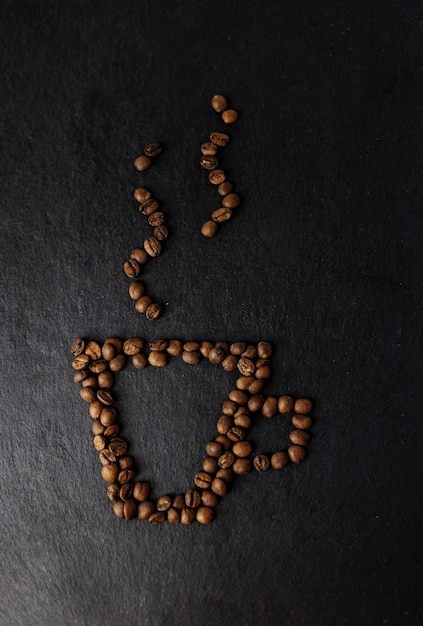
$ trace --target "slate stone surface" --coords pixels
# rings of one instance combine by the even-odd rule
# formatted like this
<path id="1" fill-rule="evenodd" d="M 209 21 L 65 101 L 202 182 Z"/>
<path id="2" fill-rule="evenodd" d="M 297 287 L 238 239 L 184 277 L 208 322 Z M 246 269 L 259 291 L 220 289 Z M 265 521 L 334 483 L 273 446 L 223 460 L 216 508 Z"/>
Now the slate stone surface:
<path id="1" fill-rule="evenodd" d="M 421 439 L 422 435 L 421 336 L 421 114 L 422 20 L 420 2 L 285 2 L 167 2 L 70 2 L 3 0 L 0 10 L 1 297 L 0 472 L 1 521 L 0 618 L 1 626 L 224 625 L 344 626 L 421 624 Z M 266 393 L 304 395 L 315 400 L 313 435 L 306 463 L 282 471 L 238 478 L 210 526 L 173 527 L 123 522 L 114 518 L 91 441 L 90 416 L 72 380 L 70 343 L 78 336 L 101 340 L 111 335 L 127 337 L 270 341 L 274 344 L 273 375 Z M 143 476 L 162 494 L 190 487 L 232 379 L 207 363 L 193 369 L 176 361 L 164 371 L 122 371 L 116 387 L 122 424 Z M 145 270 L 145 283 L 165 307 L 163 318 L 151 324 L 134 312 L 121 265 L 148 230 L 131 195 L 141 183 L 153 189 L 167 215 L 171 234 L 164 253 Z M 224 129 L 209 103 L 213 93 L 224 93 L 241 113 L 223 160 L 244 202 L 214 240 L 203 240 L 198 229 L 219 204 L 199 165 L 199 147 L 211 131 Z M 286 447 L 287 420 L 258 420 L 251 436 L 258 452 Z M 161 140 L 166 148 L 154 167 L 142 175 L 131 166 L 145 142 Z"/>

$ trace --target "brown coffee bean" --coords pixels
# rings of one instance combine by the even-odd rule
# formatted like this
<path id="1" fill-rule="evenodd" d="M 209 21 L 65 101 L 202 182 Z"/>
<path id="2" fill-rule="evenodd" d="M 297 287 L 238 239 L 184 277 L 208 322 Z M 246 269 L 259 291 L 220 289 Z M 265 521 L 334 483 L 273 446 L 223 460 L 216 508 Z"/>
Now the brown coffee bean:
<path id="1" fill-rule="evenodd" d="M 85 368 L 83 368 L 79 370 L 76 370 L 73 379 L 75 383 L 80 383 L 86 378 L 90 375 L 89 370 Z"/>
<path id="2" fill-rule="evenodd" d="M 113 503 L 113 510 L 116 516 L 120 519 L 124 519 L 124 504 L 120 499 Z"/>
<path id="3" fill-rule="evenodd" d="M 136 474 L 134 470 L 132 469 L 124 469 L 119 472 L 118 477 L 118 482 L 121 484 L 129 483 L 130 482 L 134 479 Z"/>
<path id="4" fill-rule="evenodd" d="M 93 419 L 97 419 L 100 417 L 101 413 L 104 408 L 104 405 L 98 400 L 96 399 L 90 403 L 89 410 L 90 417 Z"/>
<path id="5" fill-rule="evenodd" d="M 90 387 L 82 387 L 80 390 L 80 397 L 87 402 L 91 403 L 91 402 L 95 400 L 96 396 L 96 390 Z"/>
<path id="6" fill-rule="evenodd" d="M 227 109 L 227 101 L 226 99 L 223 95 L 217 94 L 212 97 L 211 105 L 214 110 L 218 113 L 221 113 Z"/>
<path id="7" fill-rule="evenodd" d="M 88 365 L 89 371 L 95 374 L 98 374 L 106 370 L 108 366 L 108 362 L 102 359 L 98 359 L 100 360 L 93 361 Z"/>
<path id="8" fill-rule="evenodd" d="M 199 351 L 184 351 L 182 354 L 182 359 L 185 363 L 193 365 L 198 365 L 201 361 L 201 355 Z"/>
<path id="9" fill-rule="evenodd" d="M 146 520 L 155 512 L 156 508 L 154 502 L 150 500 L 147 500 L 140 502 L 138 506 L 138 518 L 142 520 Z"/>
<path id="10" fill-rule="evenodd" d="M 200 160 L 200 166 L 209 171 L 217 169 L 219 164 L 218 160 L 215 156 L 211 155 L 203 155 L 201 159 Z"/>
<path id="11" fill-rule="evenodd" d="M 210 474 L 214 474 L 218 469 L 218 465 L 217 458 L 215 457 L 207 457 L 203 460 L 202 465 L 202 467 L 204 471 Z"/>
<path id="12" fill-rule="evenodd" d="M 210 136 L 210 138 L 211 142 L 220 147 L 224 147 L 228 144 L 229 140 L 229 136 L 227 134 L 218 132 L 212 132 Z"/>
<path id="13" fill-rule="evenodd" d="M 169 523 L 174 524 L 180 523 L 180 517 L 181 519 L 180 513 L 177 509 L 173 508 L 169 508 L 167 512 L 167 519 Z"/>
<path id="14" fill-rule="evenodd" d="M 201 503 L 201 496 L 199 492 L 194 489 L 190 489 L 186 492 L 185 497 L 185 505 L 190 508 L 197 508 Z"/>
<path id="15" fill-rule="evenodd" d="M 287 451 L 290 458 L 292 462 L 297 464 L 301 462 L 305 459 L 306 455 L 306 451 L 305 450 L 302 446 L 298 445 L 292 445 L 290 446 L 289 446 Z"/>
<path id="16" fill-rule="evenodd" d="M 212 220 L 209 220 L 204 223 L 201 229 L 201 233 L 204 237 L 209 238 L 213 237 L 217 234 L 218 230 L 218 224 Z"/>
<path id="17" fill-rule="evenodd" d="M 199 351 L 200 349 L 200 343 L 193 341 L 188 341 L 183 344 L 183 350 L 189 352 Z"/>
<path id="18" fill-rule="evenodd" d="M 123 351 L 125 355 L 131 356 L 138 353 L 144 348 L 145 342 L 142 338 L 135 337 L 126 340 L 123 345 Z"/>
<path id="19" fill-rule="evenodd" d="M 277 404 L 278 402 L 276 398 L 268 396 L 265 400 L 262 407 L 262 414 L 265 418 L 270 419 L 272 418 L 276 415 L 277 411 Z"/>
<path id="20" fill-rule="evenodd" d="M 257 348 L 256 346 L 252 344 L 248 344 L 246 348 L 242 354 L 241 353 L 241 357 L 243 357 L 254 360 L 257 358 Z"/>
<path id="21" fill-rule="evenodd" d="M 210 361 L 211 362 L 215 364 L 219 364 L 223 362 L 223 361 L 226 357 L 226 353 L 223 347 L 213 347 L 210 351 L 208 357 Z"/>
<path id="22" fill-rule="evenodd" d="M 215 437 L 215 441 L 222 444 L 224 451 L 229 450 L 229 449 L 232 445 L 233 442 L 225 435 L 219 434 L 219 435 Z"/>
<path id="23" fill-rule="evenodd" d="M 93 439 L 93 444 L 96 450 L 100 451 L 104 450 L 107 446 L 107 441 L 106 436 L 98 434 L 100 435 L 95 435 Z"/>
<path id="24" fill-rule="evenodd" d="M 264 454 L 260 454 L 255 457 L 253 462 L 255 470 L 262 472 L 267 471 L 270 467 L 270 461 L 268 456 Z"/>
<path id="25" fill-rule="evenodd" d="M 103 425 L 103 426 L 107 427 L 115 423 L 117 419 L 117 411 L 114 407 L 108 406 L 104 406 L 103 404 L 104 407 L 102 411 L 100 416 L 100 420 Z"/>
<path id="26" fill-rule="evenodd" d="M 238 408 L 238 404 L 235 402 L 231 400 L 227 400 L 223 402 L 222 407 L 222 412 L 224 415 L 233 416 L 235 412 L 236 412 Z"/>
<path id="27" fill-rule="evenodd" d="M 104 465 L 102 466 L 101 473 L 102 478 L 107 482 L 111 483 L 115 483 L 117 480 L 119 474 L 119 470 L 117 464 L 115 463 L 109 463 L 111 464 Z"/>
<path id="28" fill-rule="evenodd" d="M 128 500 L 132 499 L 132 493 L 134 489 L 131 483 L 124 483 L 119 490 L 119 497 L 124 503 Z"/>
<path id="29" fill-rule="evenodd" d="M 153 525 L 157 525 L 167 520 L 167 513 L 164 511 L 156 511 L 149 516 L 148 521 L 149 523 Z"/>
<path id="30" fill-rule="evenodd" d="M 131 259 L 135 260 L 140 266 L 146 264 L 150 258 L 146 251 L 142 248 L 136 248 L 131 251 L 130 258 Z"/>
<path id="31" fill-rule="evenodd" d="M 211 486 L 211 490 L 216 494 L 219 496 L 224 496 L 227 492 L 227 486 L 225 482 L 225 481 L 220 478 L 215 478 L 212 482 Z"/>
<path id="32" fill-rule="evenodd" d="M 257 380 L 255 377 L 252 381 L 250 377 L 250 384 L 248 388 L 248 393 L 249 393 L 253 396 L 254 396 L 260 393 L 263 389 L 266 382 L 265 380 Z"/>
<path id="33" fill-rule="evenodd" d="M 241 201 L 238 195 L 234 193 L 231 193 L 223 197 L 222 204 L 223 207 L 231 209 L 231 210 L 236 208 L 240 206 L 241 202 Z"/>
<path id="34" fill-rule="evenodd" d="M 300 398 L 296 400 L 295 399 L 294 405 L 294 409 L 293 409 L 295 413 L 307 415 L 309 413 L 310 413 L 313 407 L 312 402 L 310 399 L 304 398 Z"/>
<path id="35" fill-rule="evenodd" d="M 120 338 L 114 337 L 110 337 L 106 339 L 104 343 L 112 344 L 115 348 L 116 352 L 118 353 L 122 352 L 123 342 Z"/>
<path id="36" fill-rule="evenodd" d="M 278 409 L 279 413 L 284 414 L 289 413 L 293 410 L 294 402 L 293 398 L 287 395 L 283 395 L 279 397 L 278 402 Z"/>
<path id="37" fill-rule="evenodd" d="M 111 440 L 109 444 L 109 448 L 113 454 L 117 457 L 120 457 L 125 455 L 127 451 L 128 447 L 128 443 L 122 438 L 116 437 Z"/>
<path id="38" fill-rule="evenodd" d="M 236 414 L 234 417 L 234 424 L 246 430 L 250 428 L 252 424 L 252 420 L 248 414 Z"/>
<path id="39" fill-rule="evenodd" d="M 115 346 L 110 343 L 104 343 L 102 347 L 102 355 L 104 360 L 109 361 L 114 358 L 116 354 L 116 350 Z"/>
<path id="40" fill-rule="evenodd" d="M 228 484 L 231 482 L 233 478 L 233 474 L 232 469 L 228 468 L 220 468 L 216 473 L 215 477 L 224 481 L 224 482 Z"/>
<path id="41" fill-rule="evenodd" d="M 210 142 L 206 142 L 201 145 L 201 153 L 204 155 L 208 156 L 212 156 L 216 155 L 218 148 L 214 143 Z"/>
<path id="42" fill-rule="evenodd" d="M 159 208 L 159 203 L 156 199 L 152 198 L 150 198 L 150 199 L 139 205 L 138 209 L 143 215 L 148 216 L 152 214 L 158 210 Z"/>
<path id="43" fill-rule="evenodd" d="M 91 360 L 96 360 L 100 358 L 101 356 L 101 349 L 100 345 L 96 342 L 95 341 L 91 341 L 86 345 L 85 349 L 85 353 L 89 356 Z"/>
<path id="44" fill-rule="evenodd" d="M 146 355 L 142 353 L 137 353 L 139 354 L 135 354 L 132 358 L 132 362 L 133 366 L 137 369 L 144 369 L 146 368 L 148 364 L 148 360 Z"/>
<path id="45" fill-rule="evenodd" d="M 134 519 L 137 515 L 137 505 L 132 499 L 128 498 L 124 503 L 124 519 L 128 521 Z"/>
<path id="46" fill-rule="evenodd" d="M 144 242 L 144 247 L 146 251 L 151 257 L 155 257 L 159 255 L 161 251 L 161 245 L 159 241 L 156 237 L 152 236 L 149 236 Z"/>
<path id="47" fill-rule="evenodd" d="M 160 211 L 157 211 L 148 216 L 148 222 L 150 226 L 155 227 L 162 225 L 164 223 L 165 219 L 164 213 Z"/>
<path id="48" fill-rule="evenodd" d="M 201 355 L 205 358 L 208 358 L 211 350 L 214 346 L 213 342 L 207 341 L 202 341 L 200 344 L 200 351 Z"/>
<path id="49" fill-rule="evenodd" d="M 135 304 L 135 309 L 140 313 L 145 313 L 148 308 L 153 302 L 152 298 L 150 296 L 144 295 L 138 299 Z"/>
<path id="50" fill-rule="evenodd" d="M 150 341 L 148 345 L 150 350 L 153 351 L 163 352 L 167 349 L 168 345 L 168 341 L 165 339 L 155 339 L 157 340 Z"/>
<path id="51" fill-rule="evenodd" d="M 188 525 L 194 522 L 195 521 L 196 513 L 196 509 L 187 507 L 184 507 L 181 511 L 181 516 L 180 520 L 183 525 Z"/>
<path id="52" fill-rule="evenodd" d="M 226 435 L 228 431 L 233 425 L 233 420 L 231 416 L 226 415 L 222 415 L 219 419 L 217 423 L 217 430 L 220 434 L 225 435 Z"/>
<path id="53" fill-rule="evenodd" d="M 251 470 L 251 463 L 250 459 L 244 458 L 238 458 L 235 462 L 232 468 L 233 472 L 238 475 L 243 475 L 248 474 Z"/>
<path id="54" fill-rule="evenodd" d="M 249 397 L 249 394 L 242 390 L 236 389 L 229 391 L 229 399 L 239 405 L 246 405 L 248 401 Z"/>
<path id="55" fill-rule="evenodd" d="M 173 340 L 169 340 L 167 349 L 165 350 L 172 356 L 181 356 L 183 349 L 183 345 L 181 341 L 176 339 L 171 339 Z"/>
<path id="56" fill-rule="evenodd" d="M 220 196 L 226 196 L 232 192 L 233 188 L 233 184 L 229 181 L 225 181 L 218 186 L 217 191 Z"/>
<path id="57" fill-rule="evenodd" d="M 85 343 L 83 339 L 79 338 L 78 338 L 73 341 L 73 342 L 71 346 L 71 352 L 74 357 L 77 357 L 82 354 L 85 348 Z"/>
<path id="58" fill-rule="evenodd" d="M 248 409 L 253 413 L 255 413 L 261 410 L 264 404 L 264 398 L 261 394 L 258 394 L 251 396 L 248 402 Z"/>
<path id="59" fill-rule="evenodd" d="M 196 515 L 196 520 L 200 523 L 205 525 L 210 523 L 213 519 L 214 513 L 214 509 L 211 507 L 203 506 L 199 508 L 198 509 Z"/>
<path id="60" fill-rule="evenodd" d="M 232 466 L 235 460 L 234 454 L 231 451 L 227 450 L 219 457 L 218 462 L 219 467 L 224 469 L 229 468 Z"/>
<path id="61" fill-rule="evenodd" d="M 164 495 L 160 497 L 159 497 L 156 503 L 156 507 L 158 511 L 167 511 L 172 505 L 172 497 L 169 495 Z"/>
<path id="62" fill-rule="evenodd" d="M 253 446 L 251 442 L 247 441 L 243 440 L 245 441 L 239 441 L 234 443 L 232 449 L 235 456 L 243 458 L 251 455 L 253 451 Z"/>
<path id="63" fill-rule="evenodd" d="M 108 438 L 113 438 L 117 436 L 120 431 L 120 427 L 119 425 L 115 423 L 115 424 L 105 427 L 104 433 L 103 434 Z"/>
<path id="64" fill-rule="evenodd" d="M 228 124 L 232 124 L 236 122 L 238 118 L 238 114 L 235 110 L 231 109 L 226 109 L 226 110 L 222 112 L 221 117 L 224 123 Z"/>
<path id="65" fill-rule="evenodd" d="M 126 358 L 124 354 L 120 353 L 114 357 L 109 363 L 109 367 L 112 372 L 118 372 L 122 370 L 125 367 L 126 363 Z"/>
<path id="66" fill-rule="evenodd" d="M 144 188 L 136 188 L 134 192 L 134 197 L 136 201 L 140 204 L 141 204 L 150 199 L 152 196 L 151 192 L 148 189 Z"/>
<path id="67" fill-rule="evenodd" d="M 174 495 L 172 507 L 179 511 L 181 511 L 185 506 L 185 496 L 181 494 L 179 494 L 175 496 Z"/>
<path id="68" fill-rule="evenodd" d="M 120 487 L 117 483 L 113 483 L 108 485 L 106 493 L 107 493 L 107 497 L 112 501 L 118 501 L 120 496 L 119 495 Z"/>
<path id="69" fill-rule="evenodd" d="M 219 185 L 225 181 L 226 179 L 226 175 L 224 171 L 219 169 L 220 170 L 215 170 L 210 172 L 208 178 L 209 178 L 209 182 L 214 185 Z"/>
<path id="70" fill-rule="evenodd" d="M 91 375 L 87 377 L 82 381 L 82 387 L 90 387 L 93 389 L 97 389 L 98 387 L 98 380 L 97 376 L 93 375 Z"/>
<path id="71" fill-rule="evenodd" d="M 271 357 L 272 353 L 272 346 L 269 342 L 265 341 L 260 341 L 257 346 L 257 350 L 258 356 L 259 358 L 268 359 Z"/>
<path id="72" fill-rule="evenodd" d="M 143 502 L 149 499 L 151 491 L 151 485 L 145 481 L 140 483 L 135 483 L 133 493 L 133 498 L 139 502 Z"/>
<path id="73" fill-rule="evenodd" d="M 159 155 L 162 151 L 162 147 L 161 143 L 157 142 L 153 142 L 148 144 L 144 147 L 144 153 L 147 157 L 152 158 L 153 158 Z"/>
<path id="74" fill-rule="evenodd" d="M 299 429 L 295 429 L 289 434 L 289 438 L 292 443 L 295 444 L 303 446 L 309 445 L 308 444 L 310 440 L 310 435 L 307 431 Z"/>
<path id="75" fill-rule="evenodd" d="M 100 435 L 104 434 L 105 428 L 101 423 L 99 419 L 94 419 L 92 423 L 92 431 L 93 435 Z"/>
<path id="76" fill-rule="evenodd" d="M 126 469 L 133 468 L 134 464 L 134 460 L 132 456 L 127 455 L 119 457 L 118 462 L 119 468 L 122 470 Z"/>
<path id="77" fill-rule="evenodd" d="M 256 368 L 254 362 L 250 359 L 246 357 L 241 357 L 238 362 L 237 366 L 242 376 L 252 376 L 254 373 Z"/>
<path id="78" fill-rule="evenodd" d="M 157 320 L 161 315 L 163 310 L 161 305 L 157 303 L 153 303 L 148 306 L 146 311 L 145 312 L 146 319 L 151 321 L 153 320 Z"/>
<path id="79" fill-rule="evenodd" d="M 223 453 L 224 449 L 221 443 L 215 441 L 211 441 L 206 444 L 205 449 L 208 456 L 215 457 L 219 457 Z"/>
<path id="80" fill-rule="evenodd" d="M 155 227 L 153 232 L 154 238 L 155 236 L 157 240 L 162 241 L 166 240 L 168 237 L 168 230 L 165 225 L 161 225 L 156 227 Z"/>
<path id="81" fill-rule="evenodd" d="M 124 272 L 128 277 L 133 278 L 137 276 L 140 272 L 140 266 L 138 262 L 134 259 L 129 259 L 124 263 L 123 268 Z"/>
<path id="82" fill-rule="evenodd" d="M 155 367 L 164 367 L 167 363 L 167 353 L 165 352 L 151 351 L 148 356 L 148 360 L 149 364 Z"/>
<path id="83" fill-rule="evenodd" d="M 261 367 L 257 369 L 255 373 L 255 377 L 258 379 L 262 379 L 267 380 L 270 378 L 271 374 L 271 370 L 270 366 L 266 365 Z"/>
<path id="84" fill-rule="evenodd" d="M 220 223 L 228 221 L 232 216 L 232 210 L 229 208 L 222 207 L 212 212 L 212 220 L 218 223 Z"/>
<path id="85" fill-rule="evenodd" d="M 252 377 L 242 376 L 237 379 L 236 383 L 236 387 L 241 390 L 248 390 L 251 384 L 254 379 Z"/>
<path id="86" fill-rule="evenodd" d="M 278 451 L 273 454 L 272 453 L 271 460 L 270 458 L 272 468 L 276 469 L 278 470 L 283 468 L 289 464 L 290 458 L 287 452 L 283 451 Z"/>
<path id="87" fill-rule="evenodd" d="M 151 165 L 151 161 L 149 157 L 145 155 L 141 155 L 134 160 L 134 166 L 139 172 L 144 171 L 148 169 Z"/>
<path id="88" fill-rule="evenodd" d="M 108 371 L 103 371 L 98 374 L 98 384 L 101 388 L 110 389 L 113 387 L 114 382 L 114 378 L 112 372 Z"/>
<path id="89" fill-rule="evenodd" d="M 203 505 L 207 506 L 216 507 L 219 502 L 219 496 L 210 489 L 206 489 L 208 490 L 204 490 L 201 494 L 201 501 Z"/>
<path id="90" fill-rule="evenodd" d="M 244 342 L 235 342 L 230 345 L 230 353 L 237 356 L 241 356 L 245 351 L 248 345 Z"/>
<path id="91" fill-rule="evenodd" d="M 257 358 L 255 362 L 256 368 L 257 369 L 266 365 L 270 365 L 270 359 L 267 359 Z"/>
<path id="92" fill-rule="evenodd" d="M 104 449 L 100 452 L 99 457 L 99 459 L 102 465 L 106 465 L 110 463 L 116 463 L 116 456 L 108 449 Z"/>
<path id="93" fill-rule="evenodd" d="M 210 488 L 212 481 L 212 477 L 206 472 L 197 472 L 194 477 L 194 482 L 196 486 L 202 489 L 205 489 Z"/>
<path id="94" fill-rule="evenodd" d="M 292 423 L 295 427 L 296 428 L 302 430 L 308 430 L 312 425 L 312 420 L 309 416 L 305 415 L 295 414 L 292 417 Z"/>
<path id="95" fill-rule="evenodd" d="M 230 440 L 235 442 L 240 441 L 245 438 L 245 433 L 244 429 L 239 426 L 233 426 L 227 431 L 226 435 Z"/>
<path id="96" fill-rule="evenodd" d="M 90 358 L 87 354 L 82 354 L 78 356 L 72 361 L 72 367 L 76 370 L 80 370 L 86 367 L 90 362 Z"/>
<path id="97" fill-rule="evenodd" d="M 226 372 L 231 372 L 237 369 L 237 365 L 238 359 L 235 355 L 227 355 L 221 364 L 223 368 Z"/>

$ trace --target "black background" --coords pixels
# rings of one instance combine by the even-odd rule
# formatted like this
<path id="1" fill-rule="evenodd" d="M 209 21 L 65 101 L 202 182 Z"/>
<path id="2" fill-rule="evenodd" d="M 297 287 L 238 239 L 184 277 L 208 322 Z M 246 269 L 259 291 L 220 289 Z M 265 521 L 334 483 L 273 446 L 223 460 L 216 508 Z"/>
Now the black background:
<path id="1" fill-rule="evenodd" d="M 1 514 L 0 623 L 6 625 L 256 625 L 408 625 L 421 623 L 421 379 L 420 354 L 421 142 L 422 6 L 420 2 L 274 1 L 214 2 L 30 2 L 2 0 L 1 7 L 1 362 Z M 111 335 L 126 337 L 269 341 L 274 344 L 273 375 L 266 392 L 310 396 L 315 402 L 313 436 L 306 462 L 282 471 L 238 477 L 211 526 L 174 526 L 120 521 L 113 515 L 91 439 L 90 417 L 74 383 L 69 346 L 76 336 L 102 340 Z M 115 386 L 122 424 L 142 474 L 160 494 L 188 489 L 234 377 L 206 363 L 194 369 L 178 361 L 163 370 L 124 370 Z M 140 184 L 152 189 L 163 205 L 171 233 L 164 253 L 144 271 L 147 288 L 166 307 L 163 317 L 154 324 L 135 313 L 121 265 L 149 231 L 131 195 Z M 243 205 L 213 240 L 205 240 L 198 230 L 219 203 L 199 163 L 199 147 L 212 130 L 227 130 L 209 105 L 213 93 L 225 93 L 240 114 L 223 162 L 243 199 Z M 258 452 L 286 447 L 286 420 L 279 418 L 258 421 L 251 435 Z M 131 164 L 147 141 L 161 140 L 166 148 L 154 167 L 140 175 Z"/>

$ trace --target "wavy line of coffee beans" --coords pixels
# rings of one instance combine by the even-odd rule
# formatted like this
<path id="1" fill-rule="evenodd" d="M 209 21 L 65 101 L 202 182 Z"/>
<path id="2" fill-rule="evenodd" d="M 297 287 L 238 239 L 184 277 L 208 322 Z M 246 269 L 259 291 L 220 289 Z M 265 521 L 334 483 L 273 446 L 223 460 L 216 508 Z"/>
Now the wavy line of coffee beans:
<path id="1" fill-rule="evenodd" d="M 311 439 L 308 431 L 312 424 L 309 414 L 312 408 L 311 400 L 303 398 L 295 400 L 290 396 L 265 397 L 262 392 L 271 374 L 270 359 L 273 347 L 265 341 L 256 344 L 201 341 L 188 341 L 159 339 L 148 343 L 142 338 L 130 338 L 125 341 L 111 336 L 102 343 L 77 338 L 72 345 L 74 381 L 81 384 L 80 395 L 89 405 L 89 413 L 92 419 L 93 445 L 99 454 L 102 478 L 108 483 L 107 496 L 113 503 L 113 510 L 118 517 L 128 520 L 139 518 L 153 524 L 164 522 L 190 524 L 195 521 L 206 525 L 214 519 L 216 506 L 229 490 L 234 476 L 248 474 L 253 467 L 260 472 L 270 468 L 281 469 L 290 462 L 299 463 L 306 458 L 305 447 Z M 186 364 L 197 365 L 203 360 L 219 365 L 226 371 L 238 373 L 235 388 L 231 390 L 222 405 L 216 427 L 217 435 L 205 445 L 205 457 L 200 471 L 195 474 L 192 487 L 185 492 L 177 495 L 166 494 L 154 499 L 149 480 L 136 480 L 137 471 L 133 457 L 128 454 L 129 442 L 121 436 L 117 410 L 112 392 L 115 374 L 123 369 L 129 360 L 139 370 L 149 367 L 164 367 L 172 357 L 181 357 Z M 285 450 L 277 451 L 270 456 L 262 454 L 252 458 L 253 444 L 246 438 L 258 413 L 269 420 L 278 413 L 291 414 L 291 421 L 294 428 L 289 435 L 291 445 Z"/>

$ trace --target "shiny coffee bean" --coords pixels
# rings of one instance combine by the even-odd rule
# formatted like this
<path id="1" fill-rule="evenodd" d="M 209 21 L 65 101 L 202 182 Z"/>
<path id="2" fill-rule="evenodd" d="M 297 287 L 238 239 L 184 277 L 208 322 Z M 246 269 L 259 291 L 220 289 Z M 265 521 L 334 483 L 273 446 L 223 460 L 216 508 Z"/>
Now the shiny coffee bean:
<path id="1" fill-rule="evenodd" d="M 183 351 L 183 345 L 181 341 L 179 340 L 173 339 L 168 341 L 168 346 L 165 350 L 172 356 L 181 356 L 181 355 Z"/>
<path id="2" fill-rule="evenodd" d="M 212 97 L 211 105 L 214 110 L 218 113 L 221 113 L 227 109 L 227 101 L 226 99 L 223 95 L 217 94 Z"/>
<path id="3" fill-rule="evenodd" d="M 210 172 L 208 178 L 209 178 L 209 182 L 214 185 L 219 185 L 225 181 L 226 180 L 226 176 L 224 171 L 219 169 L 217 169 Z"/>
<path id="4" fill-rule="evenodd" d="M 306 452 L 304 448 L 302 446 L 298 445 L 292 445 L 290 446 L 289 446 L 287 451 L 290 459 L 293 463 L 298 463 L 302 462 L 305 458 L 306 456 Z"/>
<path id="5" fill-rule="evenodd" d="M 276 415 L 278 402 L 276 398 L 268 396 L 265 400 L 262 407 L 261 411 L 263 416 L 268 419 L 272 418 Z"/>
<path id="6" fill-rule="evenodd" d="M 209 524 L 213 519 L 214 514 L 214 510 L 212 507 L 202 506 L 198 508 L 196 515 L 196 519 L 199 523 L 204 524 Z"/>
<path id="7" fill-rule="evenodd" d="M 131 356 L 138 353 L 144 348 L 145 342 L 142 338 L 135 337 L 126 340 L 123 345 L 123 351 L 125 355 Z"/>
<path id="8" fill-rule="evenodd" d="M 167 363 L 167 353 L 165 352 L 151 351 L 148 356 L 148 360 L 149 364 L 155 367 L 164 367 Z"/>
<path id="9" fill-rule="evenodd" d="M 155 257 L 159 255 L 161 251 L 161 245 L 159 241 L 156 237 L 152 236 L 149 236 L 144 242 L 144 248 L 148 255 L 152 257 Z"/>
<path id="10" fill-rule="evenodd" d="M 236 474 L 239 475 L 243 475 L 248 474 L 251 470 L 251 463 L 250 459 L 246 458 L 237 458 L 237 459 L 232 467 L 232 471 Z"/>
<path id="11" fill-rule="evenodd" d="M 213 170 L 217 169 L 219 164 L 218 160 L 215 156 L 211 155 L 203 155 L 201 159 L 200 160 L 200 166 L 207 170 Z"/>
<path id="12" fill-rule="evenodd" d="M 205 472 L 197 472 L 194 477 L 194 481 L 195 485 L 201 489 L 206 489 L 210 488 L 212 482 L 212 478 L 211 475 Z"/>
<path id="13" fill-rule="evenodd" d="M 220 196 L 226 196 L 232 192 L 233 188 L 233 184 L 229 181 L 225 181 L 218 186 L 217 191 Z"/>
<path id="14" fill-rule="evenodd" d="M 147 308 L 145 312 L 146 319 L 149 320 L 157 320 L 161 315 L 163 310 L 161 305 L 157 303 L 151 303 Z"/>
<path id="15" fill-rule="evenodd" d="M 159 155 L 162 151 L 162 147 L 161 143 L 157 142 L 153 142 L 148 144 L 144 147 L 144 153 L 147 157 L 152 158 L 153 158 Z"/>
<path id="16" fill-rule="evenodd" d="M 134 166 L 139 172 L 144 171 L 150 167 L 151 166 L 151 162 L 150 158 L 145 155 L 141 155 L 134 160 Z"/>
<path id="17" fill-rule="evenodd" d="M 253 462 L 255 470 L 262 472 L 267 471 L 270 467 L 270 460 L 268 456 L 264 454 L 260 454 L 255 457 Z"/>
<path id="18" fill-rule="evenodd" d="M 143 501 L 138 504 L 138 518 L 142 520 L 148 520 L 151 515 L 156 511 L 156 508 L 154 502 L 150 500 L 145 500 L 147 501 Z"/>
<path id="19" fill-rule="evenodd" d="M 145 369 L 148 365 L 148 360 L 146 355 L 142 353 L 137 353 L 139 354 L 135 354 L 132 358 L 132 362 L 133 366 L 137 369 Z"/>
<path id="20" fill-rule="evenodd" d="M 234 193 L 231 193 L 223 197 L 222 202 L 222 206 L 227 208 L 234 209 L 240 206 L 241 202 L 241 201 L 238 195 Z"/>
<path id="21" fill-rule="evenodd" d="M 150 296 L 144 295 L 138 299 L 135 304 L 135 308 L 137 312 L 141 313 L 145 313 L 148 308 L 153 302 L 152 298 Z"/>
<path id="22" fill-rule="evenodd" d="M 224 123 L 228 124 L 232 124 L 236 122 L 238 118 L 238 113 L 233 109 L 226 109 L 226 110 L 222 112 L 221 117 Z"/>
<path id="23" fill-rule="evenodd" d="M 210 134 L 210 138 L 211 142 L 220 147 L 223 147 L 227 145 L 229 141 L 229 137 L 227 134 L 219 132 L 213 132 Z"/>
<path id="24" fill-rule="evenodd" d="M 253 446 L 251 442 L 247 441 L 238 441 L 233 444 L 232 450 L 234 455 L 238 457 L 244 458 L 249 456 L 252 454 L 253 450 Z"/>
<path id="25" fill-rule="evenodd" d="M 228 221 L 232 216 L 232 209 L 223 207 L 222 207 L 212 212 L 212 220 L 218 223 L 220 223 Z"/>
<path id="26" fill-rule="evenodd" d="M 210 142 L 206 142 L 201 145 L 201 153 L 204 155 L 208 156 L 212 156 L 216 155 L 218 148 L 214 143 Z"/>
<path id="27" fill-rule="evenodd" d="M 149 499 L 151 491 L 151 485 L 145 481 L 140 483 L 135 483 L 133 493 L 133 498 L 139 502 L 143 502 Z"/>
<path id="28" fill-rule="evenodd" d="M 312 425 L 312 419 L 308 416 L 306 415 L 294 414 L 291 421 L 293 425 L 296 428 L 302 430 L 308 430 Z"/>
<path id="29" fill-rule="evenodd" d="M 201 503 L 201 497 L 200 492 L 194 489 L 190 489 L 186 492 L 185 497 L 185 503 L 186 507 L 193 508 L 197 508 Z"/>
<path id="30" fill-rule="evenodd" d="M 292 443 L 298 445 L 304 446 L 308 445 L 308 444 L 310 440 L 310 435 L 307 431 L 299 429 L 295 429 L 289 434 L 289 438 Z"/>
<path id="31" fill-rule="evenodd" d="M 136 201 L 140 204 L 144 203 L 145 202 L 150 199 L 151 199 L 152 195 L 150 191 L 148 189 L 144 188 L 136 188 L 134 192 L 134 197 Z"/>
<path id="32" fill-rule="evenodd" d="M 158 511 L 167 511 L 172 506 L 172 502 L 173 498 L 169 495 L 164 495 L 160 497 L 159 497 L 156 503 L 156 507 Z"/>
<path id="33" fill-rule="evenodd" d="M 283 451 L 278 451 L 274 453 L 273 453 L 270 460 L 272 468 L 276 469 L 278 470 L 283 468 L 289 464 L 290 460 L 290 458 L 287 452 Z"/>
<path id="34" fill-rule="evenodd" d="M 312 402 L 312 401 L 306 398 L 300 398 L 296 400 L 295 400 L 293 409 L 295 413 L 302 414 L 306 415 L 306 414 L 310 413 L 313 407 Z"/>

